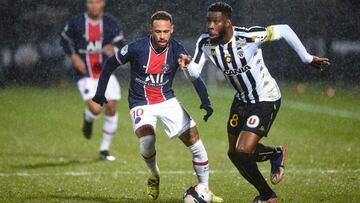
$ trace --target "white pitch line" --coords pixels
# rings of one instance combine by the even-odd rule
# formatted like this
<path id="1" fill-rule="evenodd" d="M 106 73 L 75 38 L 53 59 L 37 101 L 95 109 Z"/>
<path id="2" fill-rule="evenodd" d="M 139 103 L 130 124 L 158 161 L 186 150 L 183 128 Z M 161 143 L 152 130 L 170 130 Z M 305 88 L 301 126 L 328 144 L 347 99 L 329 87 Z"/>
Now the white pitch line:
<path id="1" fill-rule="evenodd" d="M 360 113 L 353 112 L 341 109 L 330 108 L 330 107 L 312 104 L 295 101 L 288 100 L 283 102 L 285 106 L 286 106 L 293 109 L 302 110 L 312 112 L 321 113 L 329 115 L 336 117 L 340 117 L 349 119 L 360 120 Z"/>
<path id="2" fill-rule="evenodd" d="M 97 172 L 85 171 L 81 172 L 69 171 L 70 172 L 58 173 L 31 173 L 27 172 L 5 173 L 0 173 L 0 177 L 24 177 L 47 176 L 94 176 L 104 175 L 108 176 L 131 175 L 143 175 L 149 173 L 146 171 L 116 171 L 108 173 L 106 172 Z M 335 174 L 356 173 L 360 173 L 360 169 L 308 169 L 300 170 L 294 169 L 285 170 L 287 174 Z M 178 170 L 180 171 L 161 171 L 161 174 L 165 175 L 188 174 L 193 174 L 193 171 L 184 171 Z M 209 171 L 212 174 L 229 174 L 238 173 L 238 171 L 232 169 L 227 171 L 221 170 L 222 171 L 214 170 Z M 267 170 L 260 170 L 264 172 L 270 172 Z"/>

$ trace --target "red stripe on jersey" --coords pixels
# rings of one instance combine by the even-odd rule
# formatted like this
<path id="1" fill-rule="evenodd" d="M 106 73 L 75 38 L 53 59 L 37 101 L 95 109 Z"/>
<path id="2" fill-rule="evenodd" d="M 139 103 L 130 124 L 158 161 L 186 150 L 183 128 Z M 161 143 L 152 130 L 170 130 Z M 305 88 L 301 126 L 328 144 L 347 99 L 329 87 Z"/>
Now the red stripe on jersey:
<path id="1" fill-rule="evenodd" d="M 208 165 L 208 161 L 202 162 L 194 162 L 193 160 L 193 165 L 204 166 L 204 165 Z"/>
<path id="2" fill-rule="evenodd" d="M 150 47 L 150 52 L 147 70 L 146 73 L 150 75 L 147 77 L 152 77 L 152 78 L 155 82 L 156 83 L 162 82 L 162 80 L 164 72 L 162 68 L 163 65 L 166 64 L 167 50 L 163 52 L 160 54 L 155 53 L 155 51 L 151 48 Z M 147 98 L 148 102 L 148 104 L 154 104 L 162 102 L 166 100 L 164 95 L 163 94 L 162 90 L 162 86 L 151 86 L 145 85 L 145 94 Z"/>
<path id="3" fill-rule="evenodd" d="M 93 78 L 98 79 L 100 76 L 102 68 L 100 61 L 101 61 L 101 54 L 97 53 L 89 53 L 88 56 L 89 60 L 89 64 L 91 68 L 92 76 Z"/>
<path id="4" fill-rule="evenodd" d="M 101 39 L 101 30 L 100 23 L 95 24 L 89 23 L 88 24 L 88 31 L 89 35 L 88 37 L 88 41 L 97 41 Z"/>
<path id="5" fill-rule="evenodd" d="M 102 68 L 101 64 L 101 60 L 102 58 L 101 53 L 95 52 L 93 53 L 88 53 L 88 64 L 90 67 L 91 74 L 90 74 L 93 78 L 98 79 L 100 76 L 101 70 Z M 89 44 L 90 43 L 94 43 L 101 40 L 101 27 L 100 23 L 95 24 L 89 23 L 87 23 L 88 29 L 88 36 L 87 36 Z"/>

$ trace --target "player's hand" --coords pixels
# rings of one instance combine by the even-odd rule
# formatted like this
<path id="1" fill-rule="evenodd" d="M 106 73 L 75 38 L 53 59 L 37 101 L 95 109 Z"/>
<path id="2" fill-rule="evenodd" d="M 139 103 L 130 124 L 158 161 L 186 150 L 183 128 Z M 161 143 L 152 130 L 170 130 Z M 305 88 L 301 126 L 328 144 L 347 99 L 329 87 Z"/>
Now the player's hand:
<path id="1" fill-rule="evenodd" d="M 86 74 L 86 68 L 85 64 L 79 55 L 75 53 L 74 52 L 71 56 L 71 58 L 73 62 L 73 64 L 76 70 L 77 69 L 80 73 L 85 74 Z"/>
<path id="2" fill-rule="evenodd" d="M 213 113 L 213 107 L 212 109 L 211 105 L 207 105 L 201 104 L 200 107 L 200 109 L 202 109 L 206 110 L 206 116 L 205 114 L 203 118 L 204 120 L 206 123 L 208 119 Z"/>
<path id="3" fill-rule="evenodd" d="M 102 49 L 104 54 L 109 57 L 110 55 L 111 57 L 114 53 L 114 47 L 110 44 L 105 45 Z"/>
<path id="4" fill-rule="evenodd" d="M 106 98 L 104 97 L 106 96 L 102 96 L 96 95 L 92 98 L 92 102 L 93 101 L 101 106 L 103 106 L 103 105 L 108 103 Z"/>
<path id="5" fill-rule="evenodd" d="M 317 56 L 313 56 L 313 59 L 311 63 L 310 64 L 314 67 L 320 70 L 321 71 L 323 71 L 326 67 L 324 66 L 330 65 L 330 62 L 328 58 L 321 58 Z"/>
<path id="6" fill-rule="evenodd" d="M 178 63 L 181 69 L 186 69 L 188 66 L 191 60 L 191 56 L 190 55 L 180 54 L 179 58 L 178 59 Z"/>

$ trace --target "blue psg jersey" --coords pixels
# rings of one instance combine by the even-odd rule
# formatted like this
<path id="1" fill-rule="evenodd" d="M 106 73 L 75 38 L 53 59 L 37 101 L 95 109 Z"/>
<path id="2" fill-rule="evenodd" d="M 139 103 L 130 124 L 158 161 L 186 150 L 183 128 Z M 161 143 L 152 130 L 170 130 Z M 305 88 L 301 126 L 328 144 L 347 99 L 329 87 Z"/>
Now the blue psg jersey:
<path id="1" fill-rule="evenodd" d="M 105 13 L 99 21 L 93 22 L 88 16 L 86 12 L 84 14 L 71 18 L 65 27 L 63 32 L 61 34 L 61 44 L 64 50 L 67 55 L 71 55 L 72 53 L 76 53 L 80 55 L 82 59 L 86 66 L 87 71 L 85 75 L 78 73 L 78 78 L 85 76 L 95 78 L 95 79 L 99 78 L 102 68 L 103 63 L 107 57 L 102 50 L 104 45 L 111 44 L 120 48 L 125 44 L 123 33 L 115 18 L 110 15 Z"/>
<path id="2" fill-rule="evenodd" d="M 151 37 L 149 36 L 138 40 L 125 46 L 115 55 L 120 64 L 124 64 L 130 61 L 131 69 L 131 75 L 128 100 L 130 108 L 141 105 L 147 105 L 156 104 L 175 97 L 172 87 L 173 80 L 179 67 L 177 60 L 180 54 L 188 54 L 185 48 L 175 40 L 171 38 L 166 49 L 160 53 L 157 53 L 151 45 Z"/>

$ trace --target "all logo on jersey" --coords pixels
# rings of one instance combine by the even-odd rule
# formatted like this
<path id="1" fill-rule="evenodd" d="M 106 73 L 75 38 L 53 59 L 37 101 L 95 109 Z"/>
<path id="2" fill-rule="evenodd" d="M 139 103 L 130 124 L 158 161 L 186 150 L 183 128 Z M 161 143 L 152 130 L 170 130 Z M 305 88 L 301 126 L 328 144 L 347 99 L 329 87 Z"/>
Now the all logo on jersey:
<path id="1" fill-rule="evenodd" d="M 128 45 L 126 45 L 121 49 L 120 53 L 122 53 L 120 54 L 124 56 L 125 55 L 128 53 Z"/>
<path id="2" fill-rule="evenodd" d="M 250 116 L 247 120 L 246 125 L 251 128 L 255 128 L 259 125 L 260 121 L 259 117 L 257 115 L 254 115 Z"/>
<path id="3" fill-rule="evenodd" d="M 169 82 L 169 80 L 166 80 L 164 83 L 164 74 L 160 73 L 158 74 L 149 74 L 145 79 L 145 81 L 141 80 L 140 78 L 136 78 L 135 80 L 140 83 L 144 85 L 155 87 L 163 86 Z"/>
<path id="4" fill-rule="evenodd" d="M 231 63 L 232 61 L 232 59 L 231 55 L 225 55 L 224 58 L 227 63 Z"/>
<path id="5" fill-rule="evenodd" d="M 87 46 L 87 48 L 86 48 L 88 52 L 98 52 L 102 50 L 102 42 L 100 41 L 90 41 Z"/>

